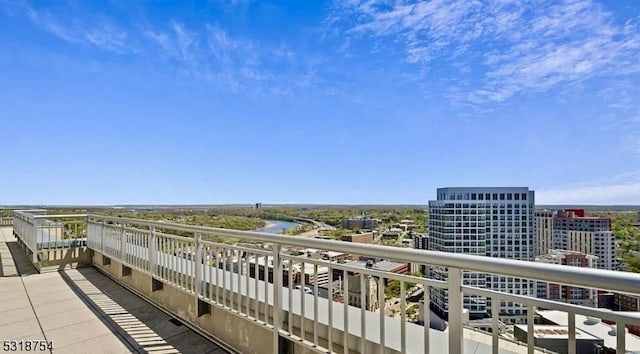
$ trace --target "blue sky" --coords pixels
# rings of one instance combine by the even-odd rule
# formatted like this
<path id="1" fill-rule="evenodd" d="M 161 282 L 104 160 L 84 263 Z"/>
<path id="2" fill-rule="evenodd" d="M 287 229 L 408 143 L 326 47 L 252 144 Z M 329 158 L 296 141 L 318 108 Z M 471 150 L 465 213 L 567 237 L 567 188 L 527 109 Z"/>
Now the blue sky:
<path id="1" fill-rule="evenodd" d="M 537 203 L 640 204 L 640 1 L 596 1 L 577 0 L 503 1 L 436 0 L 423 2 L 391 1 L 201 1 L 192 3 L 168 1 L 0 1 L 0 142 L 3 153 L 0 204 L 239 203 L 425 203 L 434 197 L 437 186 L 529 186 L 536 191 Z"/>

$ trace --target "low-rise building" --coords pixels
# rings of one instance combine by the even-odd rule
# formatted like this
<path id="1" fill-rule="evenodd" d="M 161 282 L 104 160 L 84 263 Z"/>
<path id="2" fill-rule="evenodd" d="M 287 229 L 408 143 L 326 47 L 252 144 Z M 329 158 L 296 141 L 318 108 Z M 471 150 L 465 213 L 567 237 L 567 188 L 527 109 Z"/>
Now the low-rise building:
<path id="1" fill-rule="evenodd" d="M 597 318 L 589 317 L 575 313 L 575 322 L 576 332 L 579 330 L 593 336 L 603 340 L 603 345 L 605 349 L 604 353 L 615 353 L 617 346 L 617 336 L 616 325 L 607 323 Z M 562 311 L 548 310 L 542 310 L 536 312 L 542 324 L 556 325 L 566 327 L 569 323 L 567 313 Z M 625 349 L 627 353 L 633 353 L 640 352 L 640 337 L 630 333 L 625 333 Z M 577 353 L 583 353 L 578 347 Z M 584 353 L 591 353 L 594 351 L 585 351 Z"/>
<path id="2" fill-rule="evenodd" d="M 341 240 L 347 242 L 352 242 L 359 243 L 372 244 L 374 240 L 374 232 L 365 232 L 363 233 L 356 233 L 345 235 L 341 237 Z"/>
<path id="3" fill-rule="evenodd" d="M 629 295 L 617 293 L 614 293 L 613 303 L 614 307 L 613 309 L 617 311 L 621 311 L 640 312 L 640 296 Z"/>
<path id="4" fill-rule="evenodd" d="M 549 325 L 534 325 L 533 330 L 534 344 L 536 348 L 544 348 L 560 354 L 568 353 L 569 328 L 567 326 Z M 604 346 L 604 340 L 578 329 L 575 330 L 576 350 L 577 353 L 600 353 Z M 523 342 L 527 342 L 528 329 L 527 325 L 514 325 L 514 336 L 516 340 Z"/>
<path id="5" fill-rule="evenodd" d="M 357 218 L 351 218 L 342 220 L 341 224 L 342 228 L 354 230 L 359 229 L 375 229 L 379 227 L 380 220 L 367 217 L 359 217 Z"/>
<path id="6" fill-rule="evenodd" d="M 597 307 L 597 290 L 566 286 L 565 285 L 542 282 L 537 282 L 537 297 L 540 298 L 560 301 L 585 306 Z M 578 252 L 559 250 L 551 250 L 545 255 L 535 257 L 535 262 L 590 268 L 596 268 L 598 257 Z"/>
<path id="7" fill-rule="evenodd" d="M 317 282 L 319 286 L 325 286 L 329 283 L 330 279 L 329 267 L 325 266 L 318 266 L 317 273 L 313 264 L 309 263 L 305 263 L 303 268 L 302 263 L 294 263 L 290 265 L 289 262 L 282 262 L 282 282 L 283 286 L 289 286 L 289 274 L 291 271 L 292 277 L 292 285 L 302 283 L 303 276 L 305 284 L 313 285 Z M 261 257 L 254 257 L 249 260 L 249 266 L 248 273 L 251 278 L 255 278 L 257 269 L 257 279 L 273 283 L 274 279 L 274 265 L 272 256 L 263 256 Z"/>
<path id="8" fill-rule="evenodd" d="M 382 238 L 385 239 L 398 239 L 399 237 L 402 233 L 403 232 L 402 229 L 396 228 L 392 228 L 388 230 L 383 232 L 382 234 Z"/>

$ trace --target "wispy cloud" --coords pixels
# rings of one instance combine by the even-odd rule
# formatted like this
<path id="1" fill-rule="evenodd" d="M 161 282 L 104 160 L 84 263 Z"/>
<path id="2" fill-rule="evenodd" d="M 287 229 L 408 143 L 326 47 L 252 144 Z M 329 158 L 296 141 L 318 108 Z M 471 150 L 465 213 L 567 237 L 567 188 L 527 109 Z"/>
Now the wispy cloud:
<path id="1" fill-rule="evenodd" d="M 327 24 L 339 29 L 332 32 L 347 35 L 347 40 L 354 38 L 392 38 L 401 44 L 406 62 L 428 67 L 434 60 L 458 63 L 467 68 L 469 76 L 482 77 L 481 81 L 465 91 L 466 99 L 477 104 L 503 101 L 523 91 L 546 91 L 559 85 L 601 76 L 613 76 L 640 72 L 640 34 L 637 17 L 619 25 L 602 6 L 589 0 L 571 0 L 532 2 L 517 0 L 493 1 L 435 0 L 418 2 L 365 0 L 361 1 L 338 1 L 333 7 Z M 469 70 L 468 63 L 473 63 L 474 71 Z"/>
<path id="2" fill-rule="evenodd" d="M 298 59 L 295 50 L 283 42 L 276 44 L 256 41 L 250 38 L 235 36 L 217 24 L 210 23 L 195 27 L 190 27 L 174 19 L 166 26 L 142 30 L 142 36 L 155 45 L 160 47 L 163 55 L 170 59 L 180 61 L 188 74 L 206 80 L 223 84 L 226 88 L 236 92 L 242 92 L 254 95 L 290 95 L 292 87 L 308 87 L 314 82 L 314 71 L 308 67 L 302 67 L 292 59 Z"/>
<path id="3" fill-rule="evenodd" d="M 636 170 L 615 175 L 605 181 L 586 184 L 579 184 L 559 186 L 536 191 L 536 203 L 541 204 L 621 204 L 640 205 L 640 171 Z"/>
<path id="4" fill-rule="evenodd" d="M 27 15 L 34 23 L 60 39 L 69 43 L 90 45 L 100 49 L 120 53 L 128 52 L 134 49 L 131 46 L 127 41 L 128 35 L 126 31 L 120 29 L 115 25 L 105 21 L 100 21 L 99 23 L 85 24 L 78 21 L 59 18 L 47 11 L 37 11 L 31 8 L 27 8 Z"/>

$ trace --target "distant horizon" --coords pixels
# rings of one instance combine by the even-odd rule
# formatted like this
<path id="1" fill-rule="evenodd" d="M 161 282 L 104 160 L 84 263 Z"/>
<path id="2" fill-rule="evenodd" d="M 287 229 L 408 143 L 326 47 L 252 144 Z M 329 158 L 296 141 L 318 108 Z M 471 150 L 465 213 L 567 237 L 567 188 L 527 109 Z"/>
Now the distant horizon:
<path id="1" fill-rule="evenodd" d="M 271 203 L 256 202 L 252 203 L 234 203 L 212 204 L 161 204 L 163 203 L 141 204 L 14 204 L 0 205 L 0 208 L 33 207 L 43 207 L 47 208 L 58 207 L 79 207 L 102 208 L 123 208 L 146 207 L 172 207 L 176 208 L 185 207 L 196 207 L 200 208 L 213 207 L 255 207 L 255 203 L 260 203 L 264 207 L 379 207 L 428 207 L 428 204 L 404 204 L 400 203 L 382 204 L 328 204 L 306 203 Z M 542 208 L 546 207 L 553 208 L 569 207 L 580 208 L 594 208 L 601 207 L 624 208 L 636 208 L 640 209 L 640 204 L 535 204 L 535 208 Z"/>

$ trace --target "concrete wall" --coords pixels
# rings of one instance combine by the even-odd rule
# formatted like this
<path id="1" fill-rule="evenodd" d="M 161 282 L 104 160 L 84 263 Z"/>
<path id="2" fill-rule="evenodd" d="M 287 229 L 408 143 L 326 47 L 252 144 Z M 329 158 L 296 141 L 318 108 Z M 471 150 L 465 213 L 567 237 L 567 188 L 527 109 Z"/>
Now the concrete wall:
<path id="1" fill-rule="evenodd" d="M 85 247 L 74 247 L 76 248 L 58 249 L 54 249 L 41 251 L 41 259 L 39 263 L 39 269 L 41 272 L 56 271 L 68 268 L 75 268 L 79 266 L 86 266 L 91 265 L 92 262 L 89 249 Z"/>
<path id="2" fill-rule="evenodd" d="M 229 346 L 241 353 L 271 353 L 273 346 L 273 331 L 244 316 L 220 308 L 216 306 L 210 306 L 210 313 L 197 317 L 197 301 L 194 295 L 168 284 L 163 283 L 163 290 L 152 291 L 152 277 L 134 269 L 130 270 L 132 275 L 122 276 L 122 264 L 116 260 L 112 259 L 109 265 L 103 265 L 103 256 L 99 253 L 94 251 L 93 260 L 93 265 L 124 285 L 138 292 L 149 300 L 162 307 L 186 322 L 209 334 L 214 338 L 225 343 Z M 295 353 L 305 353 L 301 350 L 296 350 Z"/>

